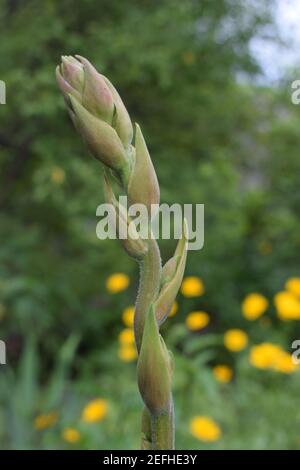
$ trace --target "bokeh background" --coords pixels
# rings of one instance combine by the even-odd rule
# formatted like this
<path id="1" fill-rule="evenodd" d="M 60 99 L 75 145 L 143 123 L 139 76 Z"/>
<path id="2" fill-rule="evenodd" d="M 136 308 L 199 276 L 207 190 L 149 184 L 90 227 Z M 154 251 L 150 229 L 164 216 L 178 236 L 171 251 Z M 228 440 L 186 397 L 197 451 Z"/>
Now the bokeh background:
<path id="1" fill-rule="evenodd" d="M 177 445 L 178 449 L 300 449 L 299 372 L 291 360 L 291 342 L 300 337 L 300 274 L 299 107 L 291 104 L 290 83 L 300 75 L 290 69 L 273 84 L 264 79 L 250 44 L 259 38 L 282 45 L 273 16 L 274 1 L 206 0 L 135 0 L 124 2 L 113 0 L 43 0 L 0 0 L 0 79 L 7 83 L 7 104 L 0 107 L 0 206 L 0 338 L 7 344 L 7 365 L 0 365 L 0 448 L 138 449 L 141 402 L 135 379 L 136 355 L 132 342 L 132 309 L 138 283 L 138 266 L 125 255 L 116 241 L 99 241 L 96 236 L 96 207 L 103 201 L 100 164 L 89 155 L 71 125 L 55 81 L 54 70 L 62 54 L 82 54 L 117 86 L 134 121 L 141 124 L 160 180 L 162 202 L 205 203 L 205 247 L 200 251 L 189 252 L 185 283 L 162 333 L 176 360 L 174 387 L 176 409 Z M 160 243 L 164 261 L 172 255 L 176 243 L 171 241 Z"/>

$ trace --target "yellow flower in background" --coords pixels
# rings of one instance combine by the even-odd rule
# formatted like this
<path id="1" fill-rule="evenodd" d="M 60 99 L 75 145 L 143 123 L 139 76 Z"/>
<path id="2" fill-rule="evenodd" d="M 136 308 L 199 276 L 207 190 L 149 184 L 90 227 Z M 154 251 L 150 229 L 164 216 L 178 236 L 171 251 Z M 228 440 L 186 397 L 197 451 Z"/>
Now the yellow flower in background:
<path id="1" fill-rule="evenodd" d="M 221 429 L 215 421 L 209 417 L 203 416 L 195 416 L 190 422 L 190 431 L 193 436 L 202 441 L 211 442 L 217 441 L 221 436 Z"/>
<path id="2" fill-rule="evenodd" d="M 243 301 L 242 304 L 242 311 L 243 315 L 246 319 L 251 321 L 255 320 L 261 316 L 265 312 L 268 307 L 268 300 L 262 295 L 258 293 L 252 293 L 248 295 L 247 295 Z"/>
<path id="3" fill-rule="evenodd" d="M 276 358 L 281 351 L 281 349 L 279 346 L 272 343 L 265 342 L 254 346 L 251 348 L 249 358 L 251 364 L 255 367 L 261 369 L 267 369 L 273 366 L 275 362 Z"/>
<path id="4" fill-rule="evenodd" d="M 286 291 L 281 291 L 276 294 L 274 298 L 274 302 L 277 312 L 278 317 L 282 320 L 286 321 L 291 320 L 300 320 L 300 301 L 295 295 L 290 292 Z"/>
<path id="5" fill-rule="evenodd" d="M 213 374 L 218 381 L 223 383 L 227 383 L 231 381 L 233 374 L 232 368 L 226 365 L 215 365 L 217 366 L 213 367 Z"/>
<path id="6" fill-rule="evenodd" d="M 242 330 L 238 329 L 231 329 L 224 333 L 224 344 L 227 349 L 233 352 L 238 352 L 242 350 L 247 346 L 248 342 L 248 337 L 246 333 Z"/>
<path id="7" fill-rule="evenodd" d="M 122 318 L 124 325 L 130 328 L 133 326 L 134 322 L 134 316 L 135 308 L 134 306 L 130 306 L 126 308 L 125 308 L 122 314 Z"/>
<path id="8" fill-rule="evenodd" d="M 70 428 L 65 428 L 62 433 L 62 439 L 67 442 L 71 444 L 73 444 L 77 443 L 80 439 L 80 434 L 78 430 L 74 428 L 68 427 Z"/>
<path id="9" fill-rule="evenodd" d="M 273 246 L 271 242 L 267 240 L 263 240 L 259 245 L 259 251 L 263 256 L 267 256 L 268 255 L 272 252 L 273 248 Z"/>
<path id="10" fill-rule="evenodd" d="M 289 279 L 288 279 L 286 283 L 285 284 L 285 289 L 296 296 L 296 297 L 300 297 L 300 278 L 298 277 L 293 277 Z"/>
<path id="11" fill-rule="evenodd" d="M 56 412 L 50 412 L 50 413 L 38 415 L 35 419 L 34 421 L 34 425 L 35 429 L 39 430 L 43 430 L 50 427 L 54 426 L 57 422 L 58 418 L 58 413 Z"/>
<path id="12" fill-rule="evenodd" d="M 285 351 L 279 346 L 275 344 L 266 342 L 254 346 L 251 348 L 249 358 L 250 363 L 255 367 L 263 370 L 270 369 L 278 371 L 284 373 L 292 373 L 300 367 L 293 363 L 291 354 L 290 354 Z"/>
<path id="13" fill-rule="evenodd" d="M 119 341 L 123 346 L 126 345 L 130 345 L 134 344 L 135 340 L 134 336 L 134 332 L 132 328 L 126 328 L 122 330 L 119 335 Z"/>
<path id="14" fill-rule="evenodd" d="M 196 59 L 196 57 L 193 51 L 185 51 L 182 55 L 182 59 L 185 65 L 191 65 L 195 63 Z"/>
<path id="15" fill-rule="evenodd" d="M 51 174 L 51 178 L 52 182 L 58 185 L 60 185 L 64 183 L 65 179 L 65 170 L 60 167 L 56 166 L 52 168 Z"/>
<path id="16" fill-rule="evenodd" d="M 171 317 L 175 315 L 177 313 L 178 309 L 178 304 L 175 300 L 172 306 L 171 310 L 169 314 L 169 317 Z"/>
<path id="17" fill-rule="evenodd" d="M 106 283 L 106 287 L 107 291 L 113 294 L 116 293 L 123 291 L 127 289 L 130 283 L 129 278 L 126 274 L 122 273 L 114 273 L 107 278 Z"/>
<path id="18" fill-rule="evenodd" d="M 299 369 L 299 365 L 293 363 L 292 359 L 292 355 L 285 351 L 281 351 L 281 352 L 278 356 L 276 361 L 274 365 L 274 369 L 278 371 L 283 373 L 288 374 L 292 373 Z"/>
<path id="19" fill-rule="evenodd" d="M 124 362 L 131 362 L 137 359 L 138 356 L 136 348 L 134 344 L 130 345 L 123 345 L 119 348 L 118 355 L 120 359 Z"/>
<path id="20" fill-rule="evenodd" d="M 87 423 L 91 423 L 98 422 L 103 420 L 107 414 L 108 408 L 108 404 L 106 400 L 99 398 L 89 402 L 84 408 L 82 412 L 82 420 Z"/>
<path id="21" fill-rule="evenodd" d="M 193 331 L 198 330 L 205 328 L 208 324 L 210 320 L 209 316 L 206 312 L 202 311 L 195 311 L 190 313 L 189 313 L 186 318 L 186 325 L 189 329 Z"/>
<path id="22" fill-rule="evenodd" d="M 188 297 L 197 297 L 203 295 L 205 290 L 204 285 L 202 281 L 199 277 L 193 276 L 189 276 L 184 278 L 181 286 L 181 292 L 183 296 Z"/>

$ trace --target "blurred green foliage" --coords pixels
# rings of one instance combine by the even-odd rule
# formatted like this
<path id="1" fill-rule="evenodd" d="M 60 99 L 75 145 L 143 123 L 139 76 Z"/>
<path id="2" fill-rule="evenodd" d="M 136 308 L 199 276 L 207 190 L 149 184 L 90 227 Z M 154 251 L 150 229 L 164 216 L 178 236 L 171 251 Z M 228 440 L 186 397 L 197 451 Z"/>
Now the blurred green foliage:
<path id="1" fill-rule="evenodd" d="M 272 25 L 271 11 L 272 1 L 204 0 L 134 0 L 126 2 L 106 0 L 78 2 L 74 0 L 0 0 L 0 77 L 7 85 L 7 104 L 0 107 L 1 235 L 0 254 L 0 302 L 4 308 L 0 324 L 0 337 L 7 342 L 9 364 L 0 370 L 0 447 L 56 447 L 60 441 L 55 432 L 38 437 L 32 426 L 33 417 L 44 408 L 63 407 L 66 423 L 89 397 L 100 394 L 114 401 L 113 414 L 105 430 L 87 434 L 83 447 L 121 448 L 137 446 L 140 401 L 137 393 L 133 368 L 118 361 L 116 341 L 122 309 L 133 303 L 138 280 L 138 268 L 114 241 L 99 241 L 96 237 L 96 206 L 103 201 L 101 186 L 101 167 L 87 153 L 69 121 L 55 81 L 54 70 L 62 53 L 84 55 L 116 85 L 133 119 L 142 126 L 160 181 L 162 202 L 205 203 L 205 245 L 202 252 L 189 252 L 187 274 L 201 276 L 207 289 L 204 297 L 183 303 L 174 322 L 182 322 L 188 310 L 207 310 L 213 318 L 210 333 L 221 333 L 230 326 L 248 329 L 255 339 L 267 339 L 256 325 L 250 327 L 240 314 L 241 299 L 251 291 L 259 291 L 271 298 L 289 276 L 299 274 L 300 255 L 299 128 L 299 109 L 291 104 L 287 84 L 272 88 L 256 86 L 254 79 L 259 69 L 248 48 L 251 39 Z M 175 386 L 178 415 L 178 446 L 182 448 L 200 445 L 186 431 L 188 417 L 198 410 L 210 414 L 213 409 L 227 428 L 219 447 L 279 447 L 290 448 L 300 444 L 287 431 L 294 417 L 293 404 L 297 396 L 297 378 L 265 378 L 248 371 L 242 356 L 236 365 L 241 375 L 232 389 L 220 390 L 205 365 L 212 357 L 204 358 L 201 366 L 173 342 L 178 362 Z M 105 277 L 116 271 L 126 272 L 132 278 L 129 290 L 114 297 L 105 291 Z M 272 332 L 287 348 L 300 331 L 294 322 L 283 326 L 271 311 Z M 162 242 L 163 259 L 170 257 L 175 246 L 174 242 Z M 278 417 L 277 409 L 286 408 L 285 416 Z M 191 374 L 177 386 L 176 381 L 186 374 Z M 261 433 L 257 434 L 257 424 L 261 419 Z M 120 375 L 120 385 L 115 385 L 116 374 Z"/>

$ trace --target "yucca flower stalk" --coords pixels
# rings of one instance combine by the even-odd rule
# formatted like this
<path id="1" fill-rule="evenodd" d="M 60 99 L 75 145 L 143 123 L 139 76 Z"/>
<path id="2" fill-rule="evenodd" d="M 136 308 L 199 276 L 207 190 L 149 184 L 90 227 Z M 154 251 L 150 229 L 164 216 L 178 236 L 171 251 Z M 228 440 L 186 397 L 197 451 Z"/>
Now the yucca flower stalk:
<path id="1" fill-rule="evenodd" d="M 145 205 L 150 213 L 152 204 L 159 205 L 160 193 L 157 177 L 140 127 L 136 124 L 134 133 L 130 117 L 117 91 L 107 78 L 100 74 L 87 59 L 79 56 L 74 57 L 64 56 L 56 71 L 57 80 L 64 97 L 69 114 L 76 128 L 86 143 L 93 156 L 102 162 L 104 169 L 104 193 L 106 201 L 112 205 L 118 220 L 125 224 L 129 224 L 130 220 L 125 208 L 118 203 L 113 191 L 112 180 L 116 180 L 121 190 L 128 198 L 130 204 L 137 203 Z M 134 326 L 136 346 L 138 353 L 137 375 L 139 391 L 145 405 L 142 415 L 141 434 L 141 449 L 174 449 L 174 412 L 171 386 L 173 370 L 173 360 L 159 332 L 159 328 L 168 316 L 182 281 L 186 260 L 187 246 L 187 233 L 184 227 L 174 255 L 162 268 L 160 253 L 156 240 L 151 235 L 151 218 L 149 217 L 144 228 L 149 236 L 141 238 L 131 231 L 128 238 L 119 237 L 126 252 L 140 264 L 140 283 L 135 307 Z M 117 232 L 121 229 L 118 225 Z"/>

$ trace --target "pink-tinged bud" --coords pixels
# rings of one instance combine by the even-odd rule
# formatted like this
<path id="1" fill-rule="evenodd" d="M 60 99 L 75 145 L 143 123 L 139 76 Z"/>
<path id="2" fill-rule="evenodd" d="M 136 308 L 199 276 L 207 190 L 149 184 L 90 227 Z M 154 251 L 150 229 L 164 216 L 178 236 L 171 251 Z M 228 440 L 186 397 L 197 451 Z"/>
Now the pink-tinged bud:
<path id="1" fill-rule="evenodd" d="M 84 87 L 82 95 L 82 103 L 91 113 L 107 122 L 107 123 L 112 124 L 114 109 L 115 106 L 112 94 L 103 77 L 88 60 L 83 57 L 77 55 L 76 57 L 80 60 L 80 64 L 83 68 L 84 76 Z"/>
<path id="2" fill-rule="evenodd" d="M 137 367 L 138 384 L 141 395 L 144 402 L 150 412 L 155 415 L 169 411 L 171 403 L 172 363 L 171 357 L 159 332 L 158 327 L 153 308 L 151 305 L 150 311 L 147 313 L 142 341 Z"/>
<path id="3" fill-rule="evenodd" d="M 84 73 L 82 64 L 72 56 L 62 56 L 61 72 L 63 77 L 68 84 L 74 89 L 80 93 L 82 92 L 84 84 Z"/>
<path id="4" fill-rule="evenodd" d="M 154 307 L 158 324 L 161 325 L 168 316 L 174 302 L 183 279 L 187 254 L 187 241 L 188 233 L 186 219 L 184 221 L 182 237 L 179 241 L 174 255 L 165 265 L 162 272 L 162 286 Z"/>
<path id="5" fill-rule="evenodd" d="M 115 88 L 112 84 L 107 78 L 103 76 L 104 79 L 113 97 L 115 108 L 115 114 L 113 120 L 113 126 L 116 130 L 125 148 L 128 149 L 132 141 L 133 135 L 133 129 L 130 117 L 124 104 L 119 94 Z"/>
<path id="6" fill-rule="evenodd" d="M 130 151 L 130 147 L 133 133 L 131 121 L 127 111 L 118 93 L 108 79 L 99 73 L 91 63 L 83 57 L 77 55 L 76 58 L 71 56 L 62 56 L 62 63 L 56 70 L 56 75 L 58 84 L 66 100 L 67 105 L 70 106 L 69 95 L 74 96 L 86 110 L 96 117 L 111 125 L 118 135 L 126 151 Z"/>
<path id="7" fill-rule="evenodd" d="M 70 94 L 74 96 L 80 101 L 81 99 L 81 94 L 66 81 L 61 72 L 61 67 L 57 66 L 56 71 L 56 77 L 58 85 L 66 101 L 67 105 L 69 104 L 69 96 Z"/>
<path id="8" fill-rule="evenodd" d="M 76 127 L 86 142 L 89 149 L 95 158 L 99 159 L 102 162 L 109 167 L 117 171 L 122 170 L 128 163 L 124 148 L 115 130 L 108 124 L 102 120 L 95 117 L 80 104 L 74 96 L 69 95 L 71 106 L 71 113 L 70 113 Z"/>
<path id="9" fill-rule="evenodd" d="M 145 141 L 139 125 L 136 123 L 135 146 L 135 161 L 129 181 L 127 191 L 129 199 L 132 204 L 139 203 L 144 204 L 147 208 L 149 216 L 151 213 L 151 204 L 159 204 L 160 193 L 158 181 Z"/>

